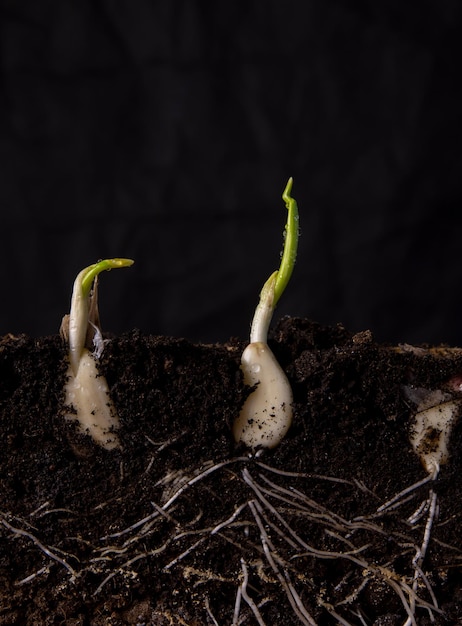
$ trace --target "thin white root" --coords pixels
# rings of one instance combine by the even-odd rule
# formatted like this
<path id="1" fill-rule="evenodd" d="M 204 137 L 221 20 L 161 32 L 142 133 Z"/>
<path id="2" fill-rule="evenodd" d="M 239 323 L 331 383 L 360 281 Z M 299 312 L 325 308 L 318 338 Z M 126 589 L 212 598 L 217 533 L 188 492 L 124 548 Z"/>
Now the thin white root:
<path id="1" fill-rule="evenodd" d="M 430 542 L 431 532 L 437 509 L 437 494 L 431 489 L 428 501 L 428 510 L 429 510 L 424 532 L 424 536 L 420 548 L 417 549 L 413 562 L 414 572 L 412 588 L 413 594 L 411 595 L 409 604 L 412 614 L 407 619 L 404 626 L 411 626 L 412 622 L 412 618 L 415 614 L 416 596 L 419 579 L 422 579 L 430 594 L 434 605 L 434 609 L 438 609 L 437 601 L 432 589 L 427 579 L 422 572 L 421 566 L 424 559 Z M 433 622 L 433 615 L 430 607 L 428 610 Z"/>
<path id="2" fill-rule="evenodd" d="M 393 508 L 399 507 L 405 502 L 404 497 L 409 494 L 415 491 L 424 485 L 436 478 L 436 474 L 429 474 L 423 479 L 415 483 L 414 483 L 395 495 L 379 507 L 377 509 L 377 513 L 382 513 Z"/>
<path id="3" fill-rule="evenodd" d="M 14 526 L 1 517 L 0 521 L 4 526 L 6 528 L 15 535 L 24 537 L 30 540 L 45 554 L 50 558 L 63 566 L 71 575 L 71 580 L 74 581 L 77 575 L 76 571 L 72 567 L 67 561 L 60 557 L 52 550 L 46 546 L 32 533 Z M 17 584 L 24 584 L 27 580 L 37 576 L 39 572 L 37 572 L 31 577 L 24 579 Z"/>
<path id="4" fill-rule="evenodd" d="M 248 581 L 248 570 L 245 562 L 243 558 L 241 558 L 241 566 L 243 574 L 243 580 L 240 588 L 241 590 L 241 595 L 252 611 L 259 625 L 260 626 L 266 626 L 266 625 L 260 613 L 256 604 L 253 600 L 249 595 L 247 591 Z"/>
<path id="5" fill-rule="evenodd" d="M 303 604 L 298 594 L 292 584 L 290 577 L 286 568 L 283 569 L 284 576 L 281 572 L 276 562 L 279 558 L 273 545 L 265 529 L 259 514 L 262 510 L 260 504 L 256 501 L 250 501 L 248 503 L 260 531 L 260 538 L 266 559 L 285 591 L 290 604 L 294 612 L 305 626 L 318 626 Z"/>
<path id="6" fill-rule="evenodd" d="M 208 615 L 212 621 L 214 625 L 215 626 L 219 626 L 218 622 L 217 621 L 210 608 L 210 601 L 208 596 L 206 596 L 205 601 L 205 607 Z"/>
<path id="7" fill-rule="evenodd" d="M 233 617 L 232 626 L 238 626 L 239 622 L 240 609 L 242 594 L 242 590 L 240 584 L 237 589 L 236 596 L 235 604 L 234 606 Z"/>
<path id="8" fill-rule="evenodd" d="M 338 624 L 342 624 L 342 626 L 353 626 L 353 625 L 337 613 L 334 608 L 330 603 L 325 602 L 322 598 L 323 597 L 318 597 L 318 603 L 322 606 L 337 620 Z"/>

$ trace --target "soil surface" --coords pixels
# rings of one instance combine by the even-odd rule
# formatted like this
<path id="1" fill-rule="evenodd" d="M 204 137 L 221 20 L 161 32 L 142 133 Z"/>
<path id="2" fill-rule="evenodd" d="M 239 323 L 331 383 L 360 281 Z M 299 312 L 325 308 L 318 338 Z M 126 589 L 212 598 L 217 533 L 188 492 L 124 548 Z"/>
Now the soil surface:
<path id="1" fill-rule="evenodd" d="M 435 480 L 429 478 L 408 440 L 416 409 L 404 388 L 444 389 L 462 403 L 462 395 L 450 381 L 462 373 L 462 351 L 455 349 L 378 345 L 368 331 L 353 335 L 340 325 L 327 328 L 306 319 L 284 318 L 273 329 L 269 343 L 292 383 L 294 395 L 294 424 L 279 448 L 254 453 L 232 442 L 231 425 L 250 390 L 243 385 L 239 364 L 245 342 L 231 339 L 226 345 L 199 345 L 180 339 L 144 335 L 137 331 L 109 339 L 101 359 L 101 373 L 106 376 L 121 422 L 119 434 L 123 449 L 106 451 L 62 418 L 67 361 L 66 348 L 58 336 L 35 339 L 25 336 L 4 336 L 0 343 L 0 624 L 247 626 L 344 625 L 363 626 L 462 625 L 462 420 L 456 421 L 450 442 L 450 457 Z"/>

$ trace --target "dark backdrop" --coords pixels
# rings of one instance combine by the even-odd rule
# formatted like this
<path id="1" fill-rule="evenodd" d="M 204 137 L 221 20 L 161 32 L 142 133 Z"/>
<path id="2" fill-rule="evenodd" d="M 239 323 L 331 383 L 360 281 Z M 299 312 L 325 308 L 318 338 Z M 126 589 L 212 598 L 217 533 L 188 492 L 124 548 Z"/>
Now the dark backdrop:
<path id="1" fill-rule="evenodd" d="M 68 308 L 73 280 L 79 269 L 109 255 L 134 257 L 135 267 L 102 275 L 99 298 L 104 330 L 119 332 L 137 327 L 144 331 L 211 341 L 246 335 L 261 284 L 278 265 L 286 210 L 279 196 L 291 174 L 301 214 L 301 240 L 297 267 L 276 314 L 303 315 L 324 323 L 341 322 L 354 331 L 370 328 L 380 341 L 447 342 L 462 345 L 461 186 L 462 153 L 461 138 L 462 87 L 457 51 L 461 30 L 461 4 L 458 0 L 392 1 L 237 0 L 225 2 L 198 0 L 71 0 L 21 2 L 0 0 L 0 196 L 1 218 L 0 281 L 1 287 L 0 334 L 26 332 L 35 335 L 55 333 Z"/>

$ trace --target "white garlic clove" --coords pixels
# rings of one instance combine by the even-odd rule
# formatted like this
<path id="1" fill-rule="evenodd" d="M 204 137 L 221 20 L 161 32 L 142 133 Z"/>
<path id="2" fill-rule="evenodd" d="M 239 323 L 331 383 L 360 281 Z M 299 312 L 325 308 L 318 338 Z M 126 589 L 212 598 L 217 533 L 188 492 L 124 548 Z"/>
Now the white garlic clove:
<path id="1" fill-rule="evenodd" d="M 242 354 L 241 363 L 245 385 L 256 387 L 247 398 L 233 426 L 233 434 L 236 441 L 241 441 L 250 448 L 263 447 L 273 448 L 281 442 L 291 425 L 293 412 L 292 407 L 293 397 L 289 381 L 268 345 L 263 342 L 255 342 L 248 345 Z"/>

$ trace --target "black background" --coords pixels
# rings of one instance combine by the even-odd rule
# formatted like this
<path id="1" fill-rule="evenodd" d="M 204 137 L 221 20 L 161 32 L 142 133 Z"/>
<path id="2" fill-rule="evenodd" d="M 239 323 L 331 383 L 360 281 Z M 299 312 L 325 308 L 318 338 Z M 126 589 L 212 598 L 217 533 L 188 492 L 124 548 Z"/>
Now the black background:
<path id="1" fill-rule="evenodd" d="M 68 311 L 73 279 L 79 270 L 101 258 L 123 255 L 137 260 L 133 268 L 104 273 L 99 284 L 103 330 L 118 332 L 137 327 L 144 331 L 210 341 L 246 335 L 262 283 L 278 265 L 286 213 L 280 197 L 289 176 L 294 176 L 293 196 L 298 200 L 302 233 L 297 267 L 275 315 L 303 315 L 324 323 L 342 322 L 351 330 L 371 329 L 379 341 L 444 342 L 462 345 L 461 187 L 461 68 L 458 57 L 462 4 L 458 0 L 400 1 L 236 1 L 230 2 L 121 0 L 4 2 L 0 0 L 0 196 L 1 218 L 0 281 L 1 287 L 0 334 L 24 332 L 37 336 L 57 332 L 62 315 Z"/>

